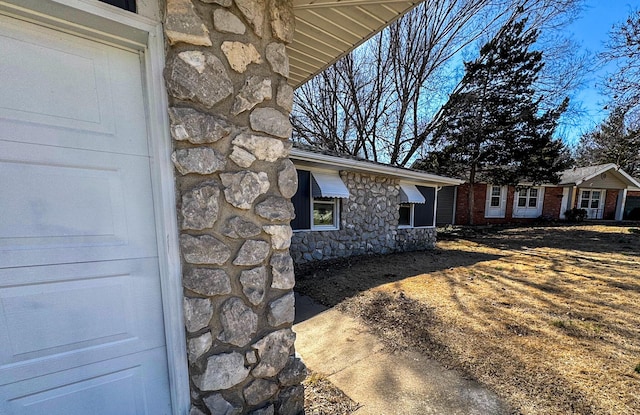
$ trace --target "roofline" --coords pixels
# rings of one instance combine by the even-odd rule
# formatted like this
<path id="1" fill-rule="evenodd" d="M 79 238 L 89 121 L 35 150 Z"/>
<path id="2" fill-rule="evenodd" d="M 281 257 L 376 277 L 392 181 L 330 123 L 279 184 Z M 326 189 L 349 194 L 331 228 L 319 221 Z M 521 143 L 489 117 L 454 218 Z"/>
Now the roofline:
<path id="1" fill-rule="evenodd" d="M 581 184 L 586 181 L 590 180 L 612 168 L 616 169 L 616 165 L 612 163 L 607 163 L 609 164 L 602 165 L 602 167 L 594 172 L 594 173 L 588 176 L 584 177 L 580 180 L 575 183 L 577 186 Z"/>
<path id="2" fill-rule="evenodd" d="M 611 169 L 613 169 L 618 173 L 624 177 L 631 185 L 636 187 L 640 187 L 640 183 L 637 181 L 623 170 L 613 163 L 609 163 L 602 166 L 602 168 L 598 170 L 594 173 L 590 175 L 575 183 L 577 187 L 584 182 L 588 181 L 605 172 Z"/>
<path id="3" fill-rule="evenodd" d="M 441 185 L 459 185 L 463 183 L 463 180 L 440 176 L 428 173 L 371 162 L 345 158 L 307 151 L 296 148 L 292 148 L 290 157 L 295 160 L 303 161 L 338 167 L 348 169 L 393 176 L 402 179 L 415 180 L 435 183 Z"/>

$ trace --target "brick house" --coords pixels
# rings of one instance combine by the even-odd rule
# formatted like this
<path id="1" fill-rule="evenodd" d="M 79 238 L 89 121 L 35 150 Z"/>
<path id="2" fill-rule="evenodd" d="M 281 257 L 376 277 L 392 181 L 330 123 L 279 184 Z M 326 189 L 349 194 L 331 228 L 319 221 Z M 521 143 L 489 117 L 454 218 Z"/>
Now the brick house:
<path id="1" fill-rule="evenodd" d="M 639 192 L 635 191 L 639 182 L 613 164 L 605 164 L 580 168 L 575 168 L 563 171 L 559 185 L 544 184 L 540 185 L 523 184 L 518 186 L 498 186 L 485 183 L 474 184 L 474 199 L 473 224 L 486 224 L 527 223 L 543 218 L 550 220 L 565 220 L 565 212 L 573 207 L 587 210 L 587 219 L 624 220 L 631 210 L 625 207 L 631 204 L 635 205 Z M 469 184 L 465 183 L 456 188 L 455 224 L 469 224 Z"/>

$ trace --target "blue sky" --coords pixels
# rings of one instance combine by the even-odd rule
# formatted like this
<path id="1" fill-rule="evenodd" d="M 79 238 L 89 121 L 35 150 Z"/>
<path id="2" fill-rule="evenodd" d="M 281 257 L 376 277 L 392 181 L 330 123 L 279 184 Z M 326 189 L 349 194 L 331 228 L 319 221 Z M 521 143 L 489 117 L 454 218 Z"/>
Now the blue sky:
<path id="1" fill-rule="evenodd" d="M 567 28 L 575 40 L 581 44 L 583 48 L 594 54 L 601 52 L 609 38 L 609 33 L 613 25 L 621 23 L 627 18 L 632 10 L 640 7 L 640 0 L 587 0 L 587 6 L 580 17 Z M 591 129 L 601 121 L 608 114 L 603 109 L 606 98 L 600 94 L 596 83 L 600 80 L 597 78 L 614 69 L 610 66 L 593 72 L 586 82 L 585 88 L 574 96 L 574 100 L 581 102 L 586 112 L 579 127 L 574 128 L 567 140 L 571 143 L 579 138 L 581 133 Z"/>

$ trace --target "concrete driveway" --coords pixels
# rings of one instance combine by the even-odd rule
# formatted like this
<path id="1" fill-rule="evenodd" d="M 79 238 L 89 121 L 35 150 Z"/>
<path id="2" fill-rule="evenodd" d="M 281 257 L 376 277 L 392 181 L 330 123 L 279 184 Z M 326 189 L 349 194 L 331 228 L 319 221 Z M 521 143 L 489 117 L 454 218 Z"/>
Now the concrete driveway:
<path id="1" fill-rule="evenodd" d="M 296 304 L 298 318 L 293 330 L 297 333 L 296 349 L 311 370 L 323 374 L 337 387 L 353 400 L 363 406 L 354 413 L 358 415 L 506 415 L 511 413 L 508 407 L 499 397 L 476 382 L 464 378 L 457 371 L 448 370 L 438 363 L 415 352 L 388 353 L 378 339 L 360 322 L 334 309 L 327 309 L 315 303 L 307 297 L 298 296 Z"/>

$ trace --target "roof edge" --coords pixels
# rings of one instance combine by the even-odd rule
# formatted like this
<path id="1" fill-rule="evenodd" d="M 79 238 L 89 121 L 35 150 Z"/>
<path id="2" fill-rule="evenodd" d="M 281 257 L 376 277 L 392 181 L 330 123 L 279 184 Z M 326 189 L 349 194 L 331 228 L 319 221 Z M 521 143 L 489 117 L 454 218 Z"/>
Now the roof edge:
<path id="1" fill-rule="evenodd" d="M 327 166 L 332 166 L 361 171 L 381 174 L 393 176 L 402 179 L 416 180 L 434 183 L 440 185 L 459 185 L 463 183 L 463 180 L 456 179 L 413 170 L 407 169 L 366 161 L 362 161 L 306 151 L 296 148 L 292 148 L 290 156 L 293 160 L 305 161 Z"/>
<path id="2" fill-rule="evenodd" d="M 636 187 L 640 187 L 640 183 L 627 173 L 623 170 L 613 163 L 609 163 L 602 166 L 602 168 L 598 170 L 594 173 L 590 175 L 585 177 L 578 183 L 575 185 L 579 185 L 582 183 L 592 179 L 601 174 L 613 169 L 625 179 L 628 181 L 628 186 L 630 185 Z"/>

